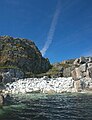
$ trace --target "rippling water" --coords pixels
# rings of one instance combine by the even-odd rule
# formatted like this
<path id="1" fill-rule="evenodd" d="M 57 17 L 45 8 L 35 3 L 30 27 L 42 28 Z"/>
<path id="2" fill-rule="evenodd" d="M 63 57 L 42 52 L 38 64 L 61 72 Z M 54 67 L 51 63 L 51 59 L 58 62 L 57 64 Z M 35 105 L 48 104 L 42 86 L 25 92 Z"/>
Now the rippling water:
<path id="1" fill-rule="evenodd" d="M 56 94 L 52 95 L 40 94 L 31 94 L 27 95 L 21 95 L 13 97 L 16 99 L 12 100 L 12 105 L 5 106 L 2 111 L 1 109 L 0 111 L 0 120 L 92 120 L 92 95 L 84 94 Z"/>

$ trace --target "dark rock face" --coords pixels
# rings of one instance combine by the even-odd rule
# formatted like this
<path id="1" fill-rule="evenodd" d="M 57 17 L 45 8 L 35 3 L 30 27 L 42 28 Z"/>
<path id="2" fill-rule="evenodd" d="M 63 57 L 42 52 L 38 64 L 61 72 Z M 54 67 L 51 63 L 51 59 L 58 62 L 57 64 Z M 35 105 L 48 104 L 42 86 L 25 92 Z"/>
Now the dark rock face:
<path id="1" fill-rule="evenodd" d="M 0 83 L 1 83 L 3 78 L 1 74 L 0 77 Z"/>
<path id="2" fill-rule="evenodd" d="M 48 59 L 43 58 L 40 52 L 36 46 L 33 41 L 25 39 L 15 38 L 14 38 L 7 36 L 1 36 L 0 39 L 0 72 L 1 72 L 7 69 L 12 71 L 12 74 L 14 74 L 14 70 L 15 68 L 15 74 L 19 74 L 16 71 L 20 71 L 22 75 L 22 72 L 26 74 L 27 73 L 34 73 L 32 74 L 40 73 L 48 71 L 50 67 L 50 63 Z M 15 75 L 15 77 L 17 76 L 19 75 Z"/>
<path id="3" fill-rule="evenodd" d="M 2 108 L 4 103 L 4 98 L 0 93 L 0 108 Z"/>

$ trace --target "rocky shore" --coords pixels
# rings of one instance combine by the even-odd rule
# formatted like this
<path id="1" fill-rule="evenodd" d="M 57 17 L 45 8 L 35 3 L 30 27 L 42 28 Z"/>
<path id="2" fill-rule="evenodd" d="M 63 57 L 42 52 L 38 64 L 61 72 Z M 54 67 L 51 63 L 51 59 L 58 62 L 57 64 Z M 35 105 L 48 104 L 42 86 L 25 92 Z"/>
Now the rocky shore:
<path id="1" fill-rule="evenodd" d="M 70 93 L 75 92 L 84 92 L 91 91 L 92 89 L 92 80 L 90 77 L 89 79 L 87 78 L 83 79 L 83 78 L 79 80 L 73 80 L 73 78 L 72 77 L 64 78 L 58 77 L 60 78 L 50 78 L 45 77 L 41 78 L 33 78 L 21 79 L 15 82 L 6 84 L 6 92 L 9 93 L 13 94 L 26 93 L 38 92 L 47 93 L 57 93 L 72 92 Z"/>
<path id="2" fill-rule="evenodd" d="M 87 57 L 82 57 L 74 59 L 66 60 L 58 63 L 52 64 L 50 64 L 49 59 L 42 56 L 40 51 L 37 47 L 33 41 L 25 39 L 19 38 L 15 38 L 8 36 L 0 36 L 0 105 L 2 106 L 4 102 L 4 100 L 8 94 L 30 93 L 34 92 L 49 93 L 57 93 L 72 92 L 70 93 L 77 92 L 92 92 L 92 58 L 91 56 Z"/>
<path id="3" fill-rule="evenodd" d="M 90 78 L 82 78 L 74 80 L 72 77 L 66 77 L 68 78 L 63 77 L 53 78 L 49 78 L 46 76 L 45 76 L 41 78 L 28 78 L 16 80 L 15 82 L 9 83 L 6 84 L 4 90 L 3 88 L 0 94 L 0 108 L 2 108 L 5 103 L 6 105 L 6 102 L 10 103 L 9 102 L 11 98 L 12 94 L 19 94 L 40 93 L 45 93 L 49 94 L 58 93 L 79 93 L 77 92 L 82 93 L 92 93 L 92 79 Z"/>
<path id="4" fill-rule="evenodd" d="M 8 93 L 12 94 L 27 93 L 37 92 L 48 93 L 55 93 L 74 92 L 91 92 L 92 90 L 92 57 L 80 57 L 80 58 L 73 60 L 65 61 L 64 60 L 63 65 L 67 64 L 67 68 L 64 68 L 63 71 L 62 70 L 60 71 L 63 72 L 63 76 L 62 77 L 57 75 L 56 77 L 50 76 L 50 78 L 46 72 L 46 75 L 48 76 L 44 76 L 40 78 L 34 77 L 36 78 L 26 78 L 18 79 L 16 78 L 14 82 L 10 82 L 5 85 L 5 90 L 4 88 L 3 93 L 8 94 Z M 63 68 L 61 67 L 63 66 L 58 66 L 56 65 L 57 69 L 59 67 L 59 70 Z M 68 75 L 65 75 L 66 74 Z"/>

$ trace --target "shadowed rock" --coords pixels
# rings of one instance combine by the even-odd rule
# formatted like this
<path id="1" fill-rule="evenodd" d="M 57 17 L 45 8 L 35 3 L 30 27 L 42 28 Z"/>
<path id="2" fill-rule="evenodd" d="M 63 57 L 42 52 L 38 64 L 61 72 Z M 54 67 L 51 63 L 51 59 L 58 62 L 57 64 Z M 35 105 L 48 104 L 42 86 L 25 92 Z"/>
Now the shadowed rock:
<path id="1" fill-rule="evenodd" d="M 0 93 L 0 108 L 2 108 L 4 103 L 4 98 Z"/>

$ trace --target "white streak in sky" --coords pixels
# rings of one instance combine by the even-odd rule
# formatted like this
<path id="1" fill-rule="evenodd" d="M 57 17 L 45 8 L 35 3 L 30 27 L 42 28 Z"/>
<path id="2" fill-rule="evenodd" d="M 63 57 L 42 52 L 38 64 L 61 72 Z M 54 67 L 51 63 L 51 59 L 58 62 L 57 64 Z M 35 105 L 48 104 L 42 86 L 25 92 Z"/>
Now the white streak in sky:
<path id="1" fill-rule="evenodd" d="M 58 1 L 55 13 L 54 12 L 54 16 L 52 20 L 52 21 L 48 34 L 47 40 L 42 50 L 41 51 L 42 55 L 44 56 L 49 47 L 52 42 L 54 35 L 56 27 L 58 20 L 61 9 L 61 1 L 59 0 Z"/>

